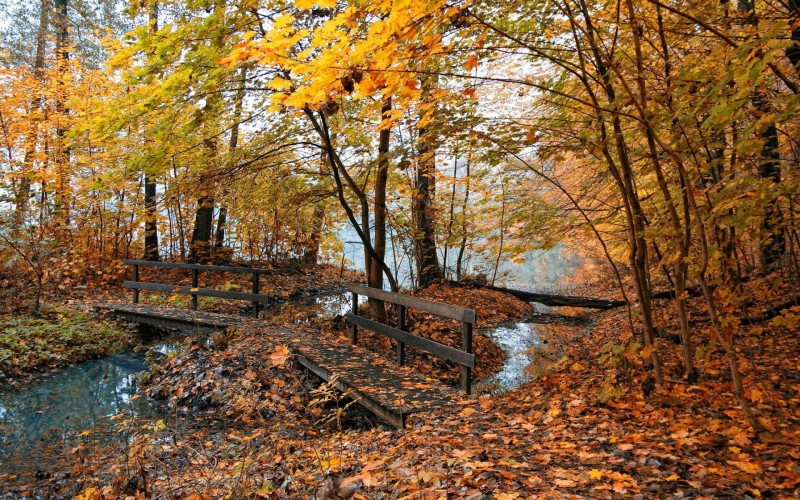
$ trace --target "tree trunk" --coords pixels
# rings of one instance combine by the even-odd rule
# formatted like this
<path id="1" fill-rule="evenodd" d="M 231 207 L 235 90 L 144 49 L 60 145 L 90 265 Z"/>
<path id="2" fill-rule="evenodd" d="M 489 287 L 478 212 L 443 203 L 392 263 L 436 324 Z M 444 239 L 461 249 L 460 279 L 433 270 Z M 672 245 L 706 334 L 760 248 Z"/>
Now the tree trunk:
<path id="1" fill-rule="evenodd" d="M 313 226 L 308 243 L 303 255 L 304 264 L 313 265 L 318 264 L 319 252 L 322 236 L 322 228 L 325 222 L 325 212 L 324 207 L 320 201 L 314 208 L 313 215 L 312 213 Z"/>
<path id="2" fill-rule="evenodd" d="M 55 155 L 56 177 L 55 211 L 65 229 L 69 220 L 69 171 L 70 152 L 66 139 L 67 126 L 65 122 L 69 111 L 66 105 L 66 87 L 65 76 L 68 71 L 68 0 L 55 0 L 55 13 L 57 73 L 56 108 L 56 135 L 57 139 Z"/>
<path id="3" fill-rule="evenodd" d="M 449 206 L 449 210 L 447 228 L 447 233 L 443 247 L 443 258 L 442 267 L 445 277 L 449 277 L 452 273 L 448 268 L 448 255 L 453 233 L 455 202 L 457 187 L 458 150 L 454 150 L 453 171 L 453 182 Z"/>
<path id="4" fill-rule="evenodd" d="M 156 184 L 151 176 L 145 174 L 145 187 L 144 185 L 145 194 L 144 200 L 145 210 L 144 260 L 159 261 L 159 244 L 157 228 L 157 203 Z"/>
<path id="5" fill-rule="evenodd" d="M 213 226 L 213 213 L 215 201 L 213 191 L 208 190 L 214 187 L 207 187 L 208 182 L 204 182 L 201 178 L 200 187 L 200 194 L 197 202 L 189 260 L 195 262 L 210 258 L 210 249 Z M 204 143 L 206 150 L 206 155 L 210 163 L 216 158 L 217 150 L 216 141 L 213 139 L 206 139 Z"/>
<path id="6" fill-rule="evenodd" d="M 412 213 L 415 224 L 415 254 L 417 266 L 418 284 L 420 288 L 424 288 L 443 276 L 439 264 L 435 240 L 433 199 L 435 195 L 435 149 L 434 140 L 430 131 L 424 128 L 418 128 L 416 186 L 412 202 Z"/>
<path id="7" fill-rule="evenodd" d="M 224 206 L 222 206 L 219 212 L 217 222 L 217 226 L 215 231 L 214 248 L 220 248 L 224 245 L 225 235 L 225 225 L 227 221 L 227 208 Z"/>
<path id="8" fill-rule="evenodd" d="M 505 233 L 506 200 L 505 187 L 505 182 L 501 180 L 501 204 L 499 244 L 498 251 L 496 258 L 490 283 L 494 287 L 502 255 L 504 249 Z"/>
<path id="9" fill-rule="evenodd" d="M 386 247 L 386 190 L 388 177 L 389 159 L 390 127 L 382 127 L 379 133 L 378 161 L 374 184 L 374 217 L 375 221 L 374 238 L 374 250 L 378 258 L 372 259 L 368 275 L 368 286 L 383 289 L 383 269 L 379 266 L 379 261 L 385 261 Z M 369 303 L 380 322 L 384 322 L 386 314 L 384 302 L 369 298 Z M 381 108 L 381 120 L 388 119 L 392 106 L 391 98 L 386 97 Z"/>
<path id="10" fill-rule="evenodd" d="M 204 191 L 198 199 L 192 236 L 189 260 L 193 262 L 197 262 L 209 258 L 209 248 L 213 227 L 213 218 L 214 198 L 212 194 Z"/>
<path id="11" fill-rule="evenodd" d="M 233 125 L 232 126 L 229 144 L 229 154 L 234 152 L 238 146 L 239 129 L 243 106 L 244 91 L 247 74 L 247 66 L 243 66 L 240 70 L 240 85 L 236 92 L 234 103 Z M 214 246 L 216 248 L 221 248 L 224 244 L 227 219 L 227 207 L 221 206 L 218 218 Z"/>
<path id="12" fill-rule="evenodd" d="M 145 218 L 144 251 L 143 260 L 159 261 L 159 245 L 157 225 L 157 189 L 156 182 L 153 176 L 145 171 L 145 184 L 144 188 L 145 194 L 144 198 Z M 156 33 L 158 29 L 158 1 L 153 1 L 150 7 L 150 11 L 149 16 L 151 33 Z"/>
<path id="13" fill-rule="evenodd" d="M 462 235 L 456 262 L 456 280 L 460 280 L 463 274 L 463 262 L 467 241 L 467 212 L 470 190 L 470 173 L 471 154 L 467 156 L 465 178 L 466 182 L 465 189 L 465 193 L 462 208 L 462 228 L 461 226 Z"/>
<path id="14" fill-rule="evenodd" d="M 764 208 L 764 215 L 762 227 L 768 240 L 762 244 L 761 251 L 765 274 L 769 271 L 772 266 L 779 261 L 785 253 L 785 232 L 782 222 L 782 215 L 776 199 L 771 199 Z M 772 122 L 762 133 L 762 137 L 765 141 L 762 150 L 762 162 L 759 168 L 759 177 L 775 184 L 781 183 L 781 175 L 778 135 L 776 125 Z M 764 113 L 769 112 L 769 106 L 759 98 L 756 104 Z"/>
<path id="15" fill-rule="evenodd" d="M 785 49 L 785 54 L 794 67 L 798 75 L 800 76 L 800 1 L 796 0 L 788 0 L 788 6 L 795 18 L 792 24 L 793 28 L 791 32 L 791 40 L 795 43 Z"/>
<path id="16" fill-rule="evenodd" d="M 315 206 L 312 217 L 313 225 L 307 246 L 304 252 L 303 259 L 304 263 L 310 265 L 314 265 L 318 263 L 319 252 L 322 236 L 322 230 L 325 220 L 325 209 L 320 199 Z M 319 176 L 322 180 L 326 173 L 326 154 L 322 153 L 320 157 L 319 166 Z"/>
<path id="17" fill-rule="evenodd" d="M 31 187 L 31 182 L 34 166 L 34 160 L 38 138 L 38 121 L 32 116 L 42 106 L 38 91 L 29 106 L 28 130 L 26 141 L 26 146 L 19 183 L 15 191 L 15 212 L 14 221 L 15 225 L 20 226 L 24 223 L 27 213 Z M 34 62 L 34 75 L 38 84 L 42 85 L 44 81 L 44 68 L 47 15 L 48 4 L 47 0 L 41 0 L 39 23 L 36 39 L 36 50 Z"/>

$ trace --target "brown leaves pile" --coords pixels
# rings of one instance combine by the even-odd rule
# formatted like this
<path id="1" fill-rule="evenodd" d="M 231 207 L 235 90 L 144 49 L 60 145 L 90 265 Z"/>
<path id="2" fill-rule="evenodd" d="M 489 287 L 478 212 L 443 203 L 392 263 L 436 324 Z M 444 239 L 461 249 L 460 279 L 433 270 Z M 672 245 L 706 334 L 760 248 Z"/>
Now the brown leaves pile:
<path id="1" fill-rule="evenodd" d="M 251 405 L 285 405 L 269 417 L 235 418 L 243 409 L 224 402 L 218 425 L 223 427 L 203 438 L 202 460 L 167 460 L 177 445 L 171 445 L 147 463 L 154 475 L 152 491 L 201 492 L 208 496 L 231 491 L 263 498 L 384 498 L 506 498 L 587 496 L 595 498 L 693 496 L 697 498 L 738 497 L 797 497 L 800 493 L 800 382 L 796 360 L 800 358 L 800 337 L 784 334 L 773 343 L 749 337 L 741 347 L 767 374 L 772 386 L 754 386 L 748 394 L 773 430 L 759 436 L 750 430 L 732 403 L 722 361 L 713 357 L 702 365 L 701 383 L 695 386 L 675 383 L 654 390 L 646 399 L 641 389 L 650 373 L 639 356 L 628 358 L 623 372 L 619 365 L 601 362 L 606 343 L 622 344 L 630 337 L 624 310 L 602 312 L 591 334 L 572 329 L 574 336 L 556 339 L 555 359 L 540 378 L 514 391 L 495 397 L 465 398 L 460 405 L 413 417 L 407 430 L 315 428 L 307 423 L 303 407 L 292 402 L 292 390 L 272 390 L 276 382 L 263 383 L 261 377 L 285 378 L 284 371 L 270 366 L 283 361 L 284 352 L 250 337 L 217 354 L 197 349 L 166 366 L 183 382 L 165 386 L 179 408 L 190 401 L 204 378 L 192 381 L 194 366 L 215 379 L 210 388 L 242 393 L 243 387 L 258 395 Z M 608 383 L 619 390 L 617 395 L 600 397 Z M 781 370 L 771 371 L 768 360 L 780 360 Z M 752 373 L 754 367 L 747 362 L 744 373 Z M 195 438 L 178 436 L 177 444 Z"/>

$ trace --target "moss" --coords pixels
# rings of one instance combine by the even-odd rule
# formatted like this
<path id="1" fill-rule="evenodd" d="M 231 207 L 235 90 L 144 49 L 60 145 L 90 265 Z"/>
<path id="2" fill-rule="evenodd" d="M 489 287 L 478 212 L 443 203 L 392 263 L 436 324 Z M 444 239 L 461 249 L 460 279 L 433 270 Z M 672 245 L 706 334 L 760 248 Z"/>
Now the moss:
<path id="1" fill-rule="evenodd" d="M 81 361 L 114 353 L 130 345 L 131 335 L 110 322 L 102 321 L 85 314 L 61 308 L 49 308 L 36 315 L 7 316 L 0 318 L 0 373 L 6 376 L 17 375 L 44 367 L 53 368 L 66 366 Z"/>

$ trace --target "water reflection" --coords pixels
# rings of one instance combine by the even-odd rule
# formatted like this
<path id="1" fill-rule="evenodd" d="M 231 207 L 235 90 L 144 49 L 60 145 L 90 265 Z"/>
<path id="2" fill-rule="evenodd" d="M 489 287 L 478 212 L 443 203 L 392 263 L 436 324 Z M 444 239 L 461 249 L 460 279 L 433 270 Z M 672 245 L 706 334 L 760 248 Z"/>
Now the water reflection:
<path id="1" fill-rule="evenodd" d="M 589 323 L 584 310 L 573 308 L 556 308 L 535 304 L 536 314 L 521 322 L 489 329 L 481 333 L 488 337 L 507 354 L 507 358 L 501 370 L 496 374 L 475 384 L 476 393 L 486 392 L 491 393 L 499 393 L 514 389 L 532 380 L 531 366 L 536 364 L 537 358 L 545 355 L 541 348 L 544 343 L 562 336 L 570 336 L 578 329 L 585 328 Z"/>
<path id="2" fill-rule="evenodd" d="M 560 243 L 549 250 L 535 250 L 524 253 L 524 262 L 513 263 L 509 262 L 502 263 L 499 270 L 506 287 L 535 292 L 542 292 L 551 291 L 555 288 L 563 288 L 573 283 L 591 281 L 595 278 L 599 270 L 600 264 L 598 260 L 581 255 L 576 251 Z"/>
<path id="3" fill-rule="evenodd" d="M 520 386 L 531 379 L 526 370 L 531 363 L 533 354 L 532 349 L 542 344 L 538 333 L 540 325 L 529 323 L 516 323 L 515 325 L 499 327 L 483 333 L 507 354 L 507 359 L 500 372 L 475 385 L 475 393 L 488 392 L 495 393 L 510 390 Z"/>
<path id="4" fill-rule="evenodd" d="M 305 323 L 322 319 L 331 319 L 344 316 L 351 312 L 352 306 L 351 294 L 339 291 L 331 293 L 324 294 L 271 305 L 265 309 L 262 318 L 274 322 L 297 323 Z M 359 295 L 359 304 L 367 303 L 367 297 Z"/>
<path id="5" fill-rule="evenodd" d="M 593 281 L 597 276 L 603 261 L 595 256 L 590 256 L 563 243 L 558 243 L 548 250 L 531 250 L 522 254 L 520 259 L 513 259 L 509 256 L 504 255 L 497 272 L 496 284 L 517 289 L 534 292 L 547 292 L 557 288 L 562 289 L 573 283 Z M 410 287 L 414 285 L 412 277 L 414 270 L 413 258 L 406 254 L 401 245 L 394 247 L 391 237 L 387 243 L 386 263 L 392 270 L 400 287 Z M 364 256 L 363 247 L 355 231 L 350 225 L 346 224 L 337 232 L 343 244 L 344 256 L 355 270 L 364 270 Z M 496 255 L 467 255 L 463 266 L 467 273 L 485 273 L 491 277 Z M 448 253 L 455 256 L 458 252 L 458 248 L 450 248 Z M 454 273 L 452 257 L 448 265 L 450 273 Z M 440 263 L 443 261 L 443 248 L 439 248 Z"/>
<path id="6" fill-rule="evenodd" d="M 73 366 L 37 383 L 27 386 L 23 390 L 0 394 L 0 474 L 16 474 L 27 471 L 47 470 L 50 461 L 42 460 L 46 455 L 62 453 L 87 438 L 101 441 L 113 438 L 116 430 L 111 417 L 121 413 L 133 416 L 152 417 L 157 413 L 146 399 L 134 397 L 138 391 L 136 374 L 149 368 L 144 353 L 126 352 Z"/>

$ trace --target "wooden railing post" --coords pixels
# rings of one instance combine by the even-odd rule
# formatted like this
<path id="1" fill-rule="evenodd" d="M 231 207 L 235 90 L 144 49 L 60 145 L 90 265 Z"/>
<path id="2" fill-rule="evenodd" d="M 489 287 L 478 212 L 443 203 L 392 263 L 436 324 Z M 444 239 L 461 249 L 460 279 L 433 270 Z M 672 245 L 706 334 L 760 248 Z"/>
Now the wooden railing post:
<path id="1" fill-rule="evenodd" d="M 199 270 L 194 268 L 192 276 L 192 289 L 197 289 L 199 286 Z M 198 295 L 192 291 L 191 306 L 191 310 L 197 310 L 198 306 Z"/>
<path id="2" fill-rule="evenodd" d="M 252 278 L 252 294 L 258 294 L 260 286 L 259 280 L 259 276 L 257 273 L 253 273 Z M 252 301 L 253 313 L 253 317 L 257 319 L 259 314 L 259 301 Z"/>
<path id="3" fill-rule="evenodd" d="M 352 313 L 354 316 L 358 316 L 358 294 L 354 292 L 352 294 Z M 352 344 L 355 345 L 357 344 L 357 325 L 352 323 L 351 328 L 350 339 Z"/>
<path id="4" fill-rule="evenodd" d="M 463 324 L 462 345 L 462 349 L 466 352 L 472 354 L 472 348 L 473 324 L 465 321 Z M 462 365 L 461 370 L 462 370 L 461 379 L 461 389 L 467 394 L 471 394 L 471 368 Z"/>
<path id="5" fill-rule="evenodd" d="M 133 281 L 138 282 L 139 280 L 139 266 L 137 265 L 133 265 Z M 133 292 L 133 302 L 134 304 L 138 304 L 139 300 L 139 289 L 134 287 Z"/>
<path id="6" fill-rule="evenodd" d="M 402 305 L 398 305 L 398 329 L 406 332 L 406 307 Z M 405 349 L 405 343 L 398 340 L 397 349 L 397 361 L 401 366 L 404 365 Z"/>

